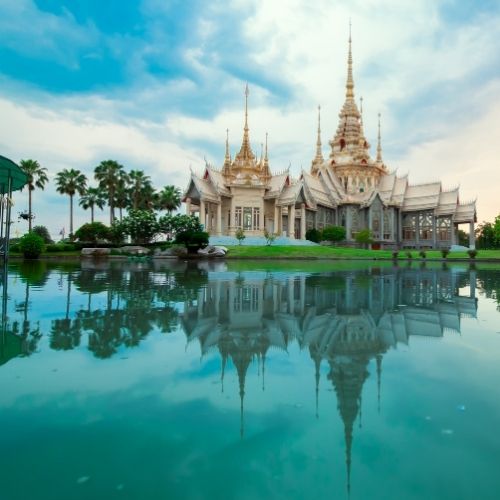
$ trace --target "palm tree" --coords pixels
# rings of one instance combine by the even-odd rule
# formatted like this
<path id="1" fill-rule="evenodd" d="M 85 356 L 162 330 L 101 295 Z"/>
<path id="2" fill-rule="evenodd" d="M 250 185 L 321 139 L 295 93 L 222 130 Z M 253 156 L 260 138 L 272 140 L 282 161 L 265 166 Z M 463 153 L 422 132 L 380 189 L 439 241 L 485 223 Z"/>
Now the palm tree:
<path id="1" fill-rule="evenodd" d="M 115 218 L 114 212 L 115 204 L 115 194 L 120 182 L 120 178 L 124 172 L 123 171 L 123 166 L 113 160 L 104 160 L 94 170 L 94 176 L 98 183 L 100 188 L 107 192 L 108 203 L 110 208 L 110 224 L 112 224 Z"/>
<path id="2" fill-rule="evenodd" d="M 170 186 L 165 186 L 159 195 L 159 208 L 162 210 L 167 210 L 171 214 L 173 210 L 179 208 L 181 204 L 181 194 L 180 189 L 172 185 L 168 185 Z"/>
<path id="3" fill-rule="evenodd" d="M 90 208 L 91 212 L 91 223 L 95 222 L 94 221 L 94 207 L 97 207 L 102 210 L 105 204 L 105 198 L 104 194 L 101 189 L 93 187 L 88 187 L 81 197 L 79 201 L 79 205 L 85 210 Z"/>
<path id="4" fill-rule="evenodd" d="M 131 170 L 128 176 L 129 180 L 130 190 L 132 201 L 132 208 L 136 209 L 140 208 L 140 204 L 145 201 L 143 195 L 152 191 L 151 181 L 149 176 L 145 175 L 144 171 L 136 170 Z"/>
<path id="5" fill-rule="evenodd" d="M 80 196 L 85 192 L 87 181 L 86 177 L 80 170 L 70 169 L 71 170 L 66 169 L 56 174 L 57 191 L 62 194 L 67 194 L 70 198 L 70 235 L 73 235 L 73 197 L 77 192 Z"/>
<path id="6" fill-rule="evenodd" d="M 43 190 L 46 183 L 48 182 L 47 169 L 43 167 L 41 167 L 37 160 L 28 159 L 26 160 L 20 160 L 20 166 L 21 168 L 27 176 L 28 196 L 29 199 L 28 212 L 29 233 L 32 229 L 32 192 L 36 187 Z"/>
<path id="7" fill-rule="evenodd" d="M 128 187 L 130 180 L 128 175 L 126 172 L 122 171 L 119 176 L 118 182 L 116 187 L 114 199 L 114 206 L 119 209 L 119 216 L 121 222 L 123 209 L 130 207 L 130 193 Z"/>

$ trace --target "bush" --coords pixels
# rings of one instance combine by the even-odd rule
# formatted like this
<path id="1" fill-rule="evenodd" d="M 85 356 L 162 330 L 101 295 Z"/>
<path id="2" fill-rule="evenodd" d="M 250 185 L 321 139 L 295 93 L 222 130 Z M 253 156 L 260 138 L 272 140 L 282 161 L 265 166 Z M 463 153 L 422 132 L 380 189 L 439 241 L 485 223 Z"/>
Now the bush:
<path id="1" fill-rule="evenodd" d="M 392 258 L 396 260 L 397 258 L 398 260 L 399 252 L 398 250 L 397 250 L 393 250 L 392 253 Z"/>
<path id="2" fill-rule="evenodd" d="M 69 243 L 56 243 L 54 244 L 50 244 L 46 246 L 46 252 L 49 253 L 66 252 L 75 251 L 77 247 L 73 244 Z"/>
<path id="3" fill-rule="evenodd" d="M 406 256 L 408 259 L 412 259 L 413 257 L 412 252 L 410 251 L 406 251 Z"/>
<path id="4" fill-rule="evenodd" d="M 83 225 L 76 231 L 74 236 L 78 241 L 96 243 L 100 240 L 110 240 L 110 229 L 105 225 L 101 222 L 95 222 L 93 223 L 88 223 Z"/>
<path id="5" fill-rule="evenodd" d="M 276 239 L 277 235 L 276 233 L 270 233 L 266 228 L 264 231 L 264 237 L 266 240 L 266 244 L 269 246 L 271 246 L 275 239 Z"/>
<path id="6" fill-rule="evenodd" d="M 317 243 L 321 242 L 321 232 L 317 229 L 313 228 L 306 231 L 306 236 L 305 234 L 306 240 L 308 240 Z"/>
<path id="7" fill-rule="evenodd" d="M 240 246 L 246 237 L 242 228 L 238 228 L 235 233 L 235 236 L 239 243 Z"/>
<path id="8" fill-rule="evenodd" d="M 442 249 L 441 250 L 441 254 L 444 259 L 446 259 L 449 253 L 450 253 L 450 249 L 448 248 L 444 248 Z"/>
<path id="9" fill-rule="evenodd" d="M 346 231 L 344 227 L 340 226 L 328 226 L 323 229 L 321 236 L 322 240 L 333 242 L 338 242 L 344 240 L 346 236 Z"/>
<path id="10" fill-rule="evenodd" d="M 356 234 L 355 239 L 356 242 L 364 247 L 365 247 L 372 243 L 373 242 L 372 235 L 371 231 L 368 229 L 363 229 Z"/>
<path id="11" fill-rule="evenodd" d="M 25 258 L 30 259 L 37 259 L 40 255 L 45 249 L 45 245 L 43 239 L 38 235 L 32 232 L 26 234 L 20 239 L 19 244 L 19 249 L 23 254 Z"/>
<path id="12" fill-rule="evenodd" d="M 209 241 L 209 233 L 202 231 L 193 231 L 189 230 L 177 233 L 175 241 L 176 244 L 183 244 L 187 248 L 189 252 L 195 252 L 199 249 L 207 246 Z"/>
<path id="13" fill-rule="evenodd" d="M 50 234 L 46 226 L 38 225 L 40 226 L 35 226 L 32 228 L 32 232 L 36 234 L 42 238 L 45 244 L 51 244 L 55 242 L 51 239 Z"/>
<path id="14" fill-rule="evenodd" d="M 147 210 L 130 210 L 127 216 L 120 222 L 114 223 L 113 225 L 117 231 L 123 235 L 129 235 L 133 244 L 148 244 L 160 231 L 160 227 L 156 217 L 155 213 Z"/>
<path id="15" fill-rule="evenodd" d="M 475 249 L 470 249 L 467 251 L 467 255 L 468 253 L 470 259 L 475 259 L 476 255 L 477 257 L 478 251 Z"/>
<path id="16" fill-rule="evenodd" d="M 426 254 L 425 250 L 421 250 L 419 251 L 419 255 L 422 259 L 426 259 Z"/>

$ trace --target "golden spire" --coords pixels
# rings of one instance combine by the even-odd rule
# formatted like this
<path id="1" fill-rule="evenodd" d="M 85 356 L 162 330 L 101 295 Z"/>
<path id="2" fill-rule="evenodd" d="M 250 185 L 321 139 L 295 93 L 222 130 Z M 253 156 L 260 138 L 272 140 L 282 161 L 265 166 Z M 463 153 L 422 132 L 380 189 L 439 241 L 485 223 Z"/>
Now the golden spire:
<path id="1" fill-rule="evenodd" d="M 381 137 L 381 119 L 380 121 L 381 115 L 382 114 L 378 113 L 378 135 L 377 154 L 376 160 L 379 164 L 383 162 L 382 156 Z"/>
<path id="2" fill-rule="evenodd" d="M 346 85 L 346 98 L 354 98 L 354 86 L 352 66 L 353 63 L 352 58 L 352 50 L 351 27 L 351 21 L 349 21 L 349 40 L 348 63 L 348 71 Z"/>
<path id="3" fill-rule="evenodd" d="M 262 165 L 262 173 L 264 177 L 268 179 L 272 177 L 271 174 L 269 166 L 268 151 L 268 133 L 266 132 L 265 140 L 264 159 Z"/>
<path id="4" fill-rule="evenodd" d="M 315 173 L 320 165 L 324 163 L 324 159 L 322 154 L 321 131 L 321 116 L 320 114 L 321 108 L 318 104 L 318 122 L 317 133 L 316 150 L 316 154 L 312 162 L 311 169 L 311 173 Z"/>
<path id="5" fill-rule="evenodd" d="M 239 152 L 236 156 L 236 160 L 246 163 L 255 159 L 255 156 L 251 149 L 249 138 L 248 115 L 248 99 L 249 93 L 248 82 L 245 88 L 245 117 L 244 132 L 242 144 L 241 148 Z"/>
<path id="6" fill-rule="evenodd" d="M 229 175 L 230 171 L 231 163 L 231 159 L 229 147 L 229 143 L 228 136 L 229 131 L 230 130 L 226 129 L 226 135 L 225 152 L 225 156 L 223 166 L 223 174 L 228 175 Z"/>

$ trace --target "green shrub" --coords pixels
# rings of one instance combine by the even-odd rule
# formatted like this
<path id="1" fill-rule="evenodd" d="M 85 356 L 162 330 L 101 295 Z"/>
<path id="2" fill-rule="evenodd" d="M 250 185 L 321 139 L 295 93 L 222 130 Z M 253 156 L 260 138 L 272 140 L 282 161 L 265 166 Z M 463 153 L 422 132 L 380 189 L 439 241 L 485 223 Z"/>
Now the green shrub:
<path id="1" fill-rule="evenodd" d="M 95 244 L 100 240 L 110 240 L 110 229 L 106 225 L 101 222 L 94 222 L 82 225 L 75 233 L 75 237 L 78 241 L 83 242 L 90 242 Z"/>
<path id="2" fill-rule="evenodd" d="M 334 243 L 339 242 L 345 239 L 346 235 L 346 231 L 344 227 L 340 226 L 328 226 L 323 229 L 321 236 L 321 240 L 329 241 Z"/>
<path id="3" fill-rule="evenodd" d="M 419 251 L 419 255 L 422 259 L 426 259 L 426 254 L 425 250 L 421 250 Z"/>
<path id="4" fill-rule="evenodd" d="M 43 239 L 38 235 L 32 232 L 26 234 L 20 239 L 19 243 L 19 247 L 25 258 L 30 259 L 37 259 L 40 255 L 45 249 L 45 245 Z"/>
<path id="5" fill-rule="evenodd" d="M 40 236 L 43 240 L 45 244 L 51 244 L 55 242 L 51 239 L 50 234 L 46 226 L 38 225 L 40 226 L 35 226 L 32 228 L 32 232 Z"/>
<path id="6" fill-rule="evenodd" d="M 46 246 L 46 252 L 49 253 L 66 252 L 75 251 L 77 247 L 73 244 L 69 243 L 56 243 L 54 244 L 50 244 Z"/>
<path id="7" fill-rule="evenodd" d="M 413 257 L 412 252 L 410 251 L 406 251 L 405 253 L 407 258 L 410 259 L 414 258 Z"/>
<path id="8" fill-rule="evenodd" d="M 16 243 L 10 243 L 9 248 L 9 252 L 18 253 L 20 253 L 21 252 L 19 242 L 14 242 Z"/>
<path id="9" fill-rule="evenodd" d="M 276 233 L 272 233 L 265 229 L 264 232 L 264 237 L 266 240 L 266 244 L 269 246 L 271 246 L 275 239 L 276 239 L 277 235 Z"/>
<path id="10" fill-rule="evenodd" d="M 244 235 L 244 231 L 242 228 L 238 228 L 235 233 L 235 236 L 239 243 L 240 246 L 246 237 L 245 233 Z"/>
<path id="11" fill-rule="evenodd" d="M 193 231 L 190 230 L 177 233 L 175 243 L 184 245 L 190 252 L 195 252 L 199 249 L 207 246 L 209 241 L 209 235 L 207 232 L 199 231 Z"/>
<path id="12" fill-rule="evenodd" d="M 392 258 L 396 260 L 397 259 L 398 259 L 399 254 L 399 250 L 393 250 L 392 253 Z"/>
<path id="13" fill-rule="evenodd" d="M 317 229 L 313 228 L 306 231 L 306 236 L 305 234 L 306 240 L 308 240 L 317 243 L 321 242 L 321 232 Z"/>
<path id="14" fill-rule="evenodd" d="M 446 259 L 449 253 L 450 253 L 450 249 L 448 248 L 444 248 L 442 249 L 441 250 L 441 254 L 444 259 Z"/>
<path id="15" fill-rule="evenodd" d="M 467 251 L 467 255 L 468 253 L 470 259 L 475 259 L 476 255 L 477 257 L 478 251 L 475 249 L 470 249 Z"/>
<path id="16" fill-rule="evenodd" d="M 372 235 L 372 233 L 370 229 L 363 229 L 357 233 L 355 237 L 355 241 L 360 245 L 364 247 L 366 247 L 373 242 Z"/>
<path id="17" fill-rule="evenodd" d="M 130 210 L 127 216 L 123 218 L 123 220 L 117 224 L 123 234 L 130 236 L 133 244 L 148 244 L 160 231 L 160 227 L 155 213 L 148 210 Z"/>

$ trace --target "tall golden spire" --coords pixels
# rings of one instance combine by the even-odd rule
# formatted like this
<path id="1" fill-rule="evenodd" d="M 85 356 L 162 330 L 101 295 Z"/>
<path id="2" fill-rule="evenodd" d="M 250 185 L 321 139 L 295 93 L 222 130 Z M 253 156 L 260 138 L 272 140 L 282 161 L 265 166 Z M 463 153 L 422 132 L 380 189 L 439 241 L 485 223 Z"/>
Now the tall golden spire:
<path id="1" fill-rule="evenodd" d="M 224 175 L 229 175 L 231 166 L 231 157 L 229 147 L 229 142 L 228 135 L 229 131 L 230 130 L 226 129 L 226 135 L 225 152 L 225 156 L 222 170 Z"/>
<path id="2" fill-rule="evenodd" d="M 248 82 L 245 88 L 245 118 L 243 139 L 241 148 L 235 159 L 240 165 L 238 166 L 254 166 L 248 163 L 255 161 L 255 156 L 251 149 L 249 138 L 248 115 L 248 99 L 249 93 Z"/>
<path id="3" fill-rule="evenodd" d="M 379 164 L 383 162 L 382 156 L 381 137 L 381 119 L 380 121 L 381 115 L 382 114 L 378 113 L 378 135 L 377 154 L 376 160 Z"/>
<path id="4" fill-rule="evenodd" d="M 272 177 L 271 174 L 269 166 L 268 149 L 268 133 L 266 132 L 265 140 L 264 159 L 262 165 L 262 175 L 263 175 L 265 179 L 269 179 Z"/>
<path id="5" fill-rule="evenodd" d="M 318 120 L 317 133 L 316 150 L 316 154 L 312 162 L 311 168 L 311 172 L 314 173 L 318 170 L 319 166 L 324 163 L 324 159 L 322 154 L 321 131 L 321 108 L 318 104 Z"/>
<path id="6" fill-rule="evenodd" d="M 351 26 L 351 19 L 349 22 L 349 39 L 348 62 L 348 69 L 346 85 L 346 98 L 354 98 L 354 86 L 352 66 L 353 65 L 352 56 L 352 49 Z"/>

